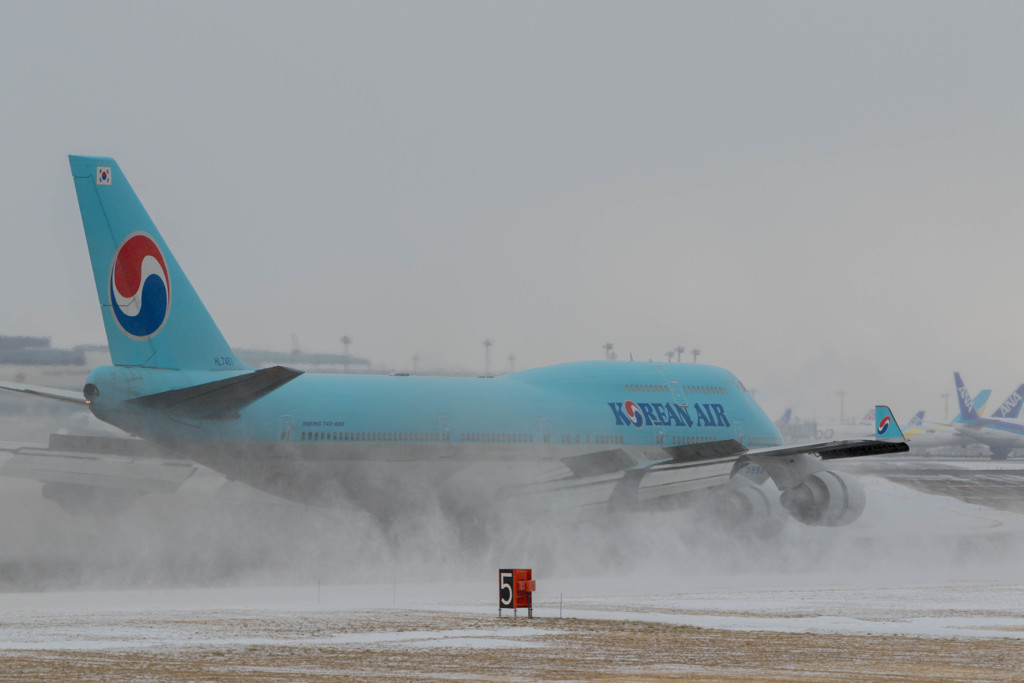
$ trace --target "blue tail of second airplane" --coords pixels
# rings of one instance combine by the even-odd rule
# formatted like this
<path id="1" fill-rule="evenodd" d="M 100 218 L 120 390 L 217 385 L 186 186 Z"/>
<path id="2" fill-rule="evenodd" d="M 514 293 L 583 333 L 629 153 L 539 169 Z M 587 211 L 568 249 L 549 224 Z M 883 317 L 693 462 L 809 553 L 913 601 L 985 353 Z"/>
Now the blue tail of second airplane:
<path id="1" fill-rule="evenodd" d="M 995 418 L 1006 419 L 1017 419 L 1021 412 L 1022 404 L 1024 404 L 1024 384 L 1021 384 L 1000 406 L 991 416 Z"/>
<path id="2" fill-rule="evenodd" d="M 103 157 L 69 156 L 70 162 L 112 360 L 115 365 L 187 370 L 242 370 L 247 368 L 233 353 L 114 159 Z"/>

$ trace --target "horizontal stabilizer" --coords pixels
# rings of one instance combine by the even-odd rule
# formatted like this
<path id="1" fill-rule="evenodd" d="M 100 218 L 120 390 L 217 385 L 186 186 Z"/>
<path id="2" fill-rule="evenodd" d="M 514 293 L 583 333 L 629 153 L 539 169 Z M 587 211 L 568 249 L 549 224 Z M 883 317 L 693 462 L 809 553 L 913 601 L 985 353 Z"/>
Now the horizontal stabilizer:
<path id="1" fill-rule="evenodd" d="M 152 394 L 133 399 L 129 402 L 184 418 L 203 419 L 232 419 L 238 416 L 238 411 L 304 373 L 284 366 L 274 366 L 249 373 L 185 388 Z"/>
<path id="2" fill-rule="evenodd" d="M 0 389 L 5 390 L 23 393 L 35 396 L 65 401 L 85 405 L 87 401 L 81 391 L 75 391 L 56 389 L 45 387 L 6 382 L 0 382 Z"/>

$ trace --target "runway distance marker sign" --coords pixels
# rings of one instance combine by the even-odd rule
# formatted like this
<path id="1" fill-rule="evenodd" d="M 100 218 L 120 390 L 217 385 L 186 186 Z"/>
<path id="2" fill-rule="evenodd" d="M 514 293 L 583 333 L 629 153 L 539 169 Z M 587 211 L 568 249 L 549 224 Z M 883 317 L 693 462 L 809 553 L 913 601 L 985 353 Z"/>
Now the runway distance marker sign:
<path id="1" fill-rule="evenodd" d="M 532 594 L 536 589 L 536 583 L 532 578 L 532 569 L 499 569 L 499 617 L 503 609 L 512 609 L 515 617 L 518 609 L 528 609 L 528 616 L 532 618 Z"/>

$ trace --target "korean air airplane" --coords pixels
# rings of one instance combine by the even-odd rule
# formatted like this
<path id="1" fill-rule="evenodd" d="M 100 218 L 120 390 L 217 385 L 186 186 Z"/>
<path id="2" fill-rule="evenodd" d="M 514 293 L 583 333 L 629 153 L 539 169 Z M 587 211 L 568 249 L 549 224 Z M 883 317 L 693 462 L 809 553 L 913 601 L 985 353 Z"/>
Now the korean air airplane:
<path id="1" fill-rule="evenodd" d="M 1024 384 L 1019 386 L 990 417 L 982 416 L 972 401 L 971 397 L 959 372 L 954 372 L 954 379 L 962 420 L 953 424 L 954 428 L 960 435 L 988 446 L 993 460 L 1006 460 L 1013 449 L 1024 445 L 1024 423 L 1019 417 L 1024 395 Z"/>
<path id="2" fill-rule="evenodd" d="M 85 403 L 95 416 L 151 443 L 165 456 L 195 461 L 272 494 L 309 503 L 353 499 L 386 518 L 394 506 L 410 505 L 424 489 L 446 499 L 492 506 L 502 500 L 547 509 L 629 510 L 708 487 L 720 487 L 737 523 L 790 516 L 811 525 L 844 525 L 856 520 L 865 505 L 864 490 L 852 476 L 829 468 L 830 459 L 907 451 L 907 444 L 888 407 L 875 409 L 876 438 L 782 446 L 779 431 L 738 379 L 727 370 L 707 365 L 612 361 L 570 363 L 484 378 L 307 374 L 285 367 L 249 368 L 232 351 L 116 162 L 112 158 L 72 156 L 70 162 L 113 365 L 92 370 L 82 395 L 14 384 L 5 388 Z M 104 460 L 102 478 L 76 462 L 50 482 L 64 486 L 103 487 L 118 478 L 115 453 Z M 125 471 L 144 466 L 137 457 Z"/>

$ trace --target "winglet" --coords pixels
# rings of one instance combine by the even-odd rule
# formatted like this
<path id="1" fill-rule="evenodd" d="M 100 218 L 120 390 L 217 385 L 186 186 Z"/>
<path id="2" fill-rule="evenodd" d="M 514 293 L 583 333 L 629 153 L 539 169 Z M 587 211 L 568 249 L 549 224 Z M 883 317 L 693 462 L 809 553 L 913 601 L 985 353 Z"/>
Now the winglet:
<path id="1" fill-rule="evenodd" d="M 905 437 L 890 409 L 888 406 L 876 405 L 875 410 L 875 435 L 876 439 L 886 441 L 904 441 Z"/>

